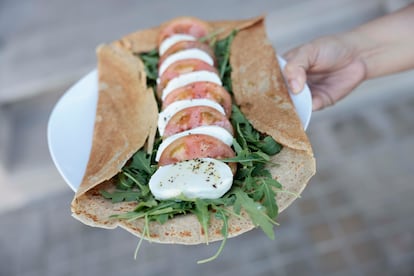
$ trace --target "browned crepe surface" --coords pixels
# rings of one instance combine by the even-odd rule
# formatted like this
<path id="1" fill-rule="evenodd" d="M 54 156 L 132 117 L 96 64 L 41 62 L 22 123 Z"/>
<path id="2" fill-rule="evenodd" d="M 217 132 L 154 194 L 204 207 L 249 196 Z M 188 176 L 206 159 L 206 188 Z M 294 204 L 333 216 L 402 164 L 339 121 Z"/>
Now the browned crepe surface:
<path id="1" fill-rule="evenodd" d="M 214 22 L 210 23 L 214 30 L 220 30 L 223 37 L 234 29 L 242 30 L 237 34 L 232 46 L 231 59 L 233 88 L 237 103 L 241 105 L 242 110 L 258 131 L 268 133 L 285 146 L 281 152 L 272 158 L 272 161 L 281 165 L 270 169 L 273 176 L 281 182 L 284 190 L 300 194 L 315 171 L 315 163 L 310 145 L 297 116 L 284 84 L 273 49 L 267 40 L 262 17 L 250 20 Z M 95 179 L 97 183 L 82 184 L 72 203 L 73 216 L 88 225 L 106 228 L 122 227 L 135 235 L 140 236 L 144 228 L 144 220 L 137 220 L 130 222 L 109 218 L 110 215 L 123 213 L 134 209 L 136 202 L 112 203 L 101 196 L 99 190 L 111 190 L 115 187 L 111 181 Z M 133 151 L 131 147 L 128 156 L 140 148 L 156 123 L 157 111 L 153 109 L 154 99 L 149 99 L 144 95 L 142 101 L 150 103 L 151 107 L 147 108 L 135 103 L 131 106 L 131 99 L 121 97 L 121 105 L 138 111 L 131 111 L 136 117 L 129 118 L 129 114 L 110 111 L 116 122 L 129 120 L 128 125 L 115 125 L 111 119 L 101 127 L 103 132 L 110 132 L 114 128 L 129 135 L 138 135 L 139 145 Z M 162 225 L 155 222 L 150 223 L 150 240 L 163 243 L 197 244 L 206 241 L 206 237 L 195 215 L 176 216 Z M 155 49 L 159 27 L 131 34 L 107 47 L 117 49 L 121 48 L 130 53 L 144 52 Z M 247 215 L 243 213 L 243 218 L 229 218 L 229 236 L 235 236 L 254 228 Z M 106 133 L 94 136 L 93 144 L 99 144 L 100 155 L 110 156 L 119 149 L 107 149 L 113 146 L 105 141 Z M 208 235 L 208 241 L 222 240 L 221 230 L 222 222 L 213 218 Z M 290 193 L 278 193 L 277 198 L 280 211 L 284 210 L 296 197 Z M 101 64 L 109 68 L 100 68 L 109 72 L 120 68 L 108 61 Z M 131 124 L 135 126 L 140 123 L 144 123 L 138 132 L 129 131 Z M 141 83 L 137 93 L 149 93 Z M 135 75 L 130 68 L 121 74 Z M 99 111 L 108 112 L 98 107 L 97 117 L 101 116 Z M 107 167 L 116 167 L 109 160 Z M 93 164 L 87 164 L 92 167 L 103 168 Z M 98 55 L 100 64 L 104 57 Z M 99 97 L 109 97 L 104 92 Z M 111 171 L 105 175 L 116 175 Z M 129 86 L 124 83 L 125 79 L 119 84 Z M 85 179 L 95 177 L 86 175 Z M 126 159 L 120 163 L 126 163 Z"/>
<path id="2" fill-rule="evenodd" d="M 124 49 L 114 46 L 103 45 L 97 48 L 98 64 L 99 92 L 92 147 L 85 175 L 76 195 L 80 195 L 91 188 L 117 174 L 136 150 L 142 147 L 150 133 L 155 133 L 157 125 L 156 121 L 158 114 L 157 104 L 153 96 L 152 90 L 147 88 L 143 64 L 140 59 L 135 57 L 129 52 Z"/>
<path id="3" fill-rule="evenodd" d="M 312 155 L 312 150 L 310 144 L 292 103 L 284 82 L 277 59 L 272 46 L 266 36 L 263 20 L 262 21 L 238 33 L 232 44 L 231 49 L 232 85 L 236 102 L 243 113 L 256 129 L 271 136 L 280 143 L 293 149 L 303 150 Z"/>

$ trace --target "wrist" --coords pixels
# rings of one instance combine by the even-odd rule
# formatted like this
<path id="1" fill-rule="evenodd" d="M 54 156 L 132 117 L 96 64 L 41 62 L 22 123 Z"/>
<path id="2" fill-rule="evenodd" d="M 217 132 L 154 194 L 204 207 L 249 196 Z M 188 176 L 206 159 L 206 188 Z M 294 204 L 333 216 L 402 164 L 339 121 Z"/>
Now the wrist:
<path id="1" fill-rule="evenodd" d="M 377 19 L 360 26 L 348 32 L 343 35 L 344 39 L 353 49 L 355 58 L 364 63 L 366 67 L 366 79 L 369 79 L 395 73 L 414 68 L 414 51 L 412 51 L 412 45 L 414 45 L 414 37 L 412 34 L 412 27 L 414 23 L 414 3 L 395 13 L 390 14 Z"/>
<path id="2" fill-rule="evenodd" d="M 343 33 L 338 35 L 337 37 L 341 42 L 343 46 L 349 51 L 349 63 L 357 63 L 361 64 L 364 69 L 364 75 L 362 81 L 373 78 L 375 73 L 370 65 L 370 61 L 373 55 L 375 55 L 378 51 L 375 43 L 358 31 L 358 29 L 354 29 Z"/>

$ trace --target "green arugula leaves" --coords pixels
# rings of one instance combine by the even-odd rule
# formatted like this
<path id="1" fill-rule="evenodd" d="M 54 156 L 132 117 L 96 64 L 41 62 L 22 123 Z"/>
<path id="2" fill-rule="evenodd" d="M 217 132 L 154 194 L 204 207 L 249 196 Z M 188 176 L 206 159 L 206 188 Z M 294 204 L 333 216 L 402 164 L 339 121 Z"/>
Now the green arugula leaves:
<path id="1" fill-rule="evenodd" d="M 159 55 L 157 49 L 152 50 L 152 51 L 144 53 L 138 55 L 136 56 L 140 57 L 144 64 L 144 67 L 147 78 L 147 86 L 153 88 L 154 91 L 156 91 L 157 82 L 158 74 L 158 67 Z"/>
<path id="2" fill-rule="evenodd" d="M 217 41 L 214 46 L 214 52 L 217 60 L 220 78 L 222 79 L 223 85 L 225 89 L 231 93 L 232 92 L 231 77 L 231 73 L 230 56 L 230 52 L 231 44 L 233 40 L 237 33 L 234 29 L 227 38 Z"/>

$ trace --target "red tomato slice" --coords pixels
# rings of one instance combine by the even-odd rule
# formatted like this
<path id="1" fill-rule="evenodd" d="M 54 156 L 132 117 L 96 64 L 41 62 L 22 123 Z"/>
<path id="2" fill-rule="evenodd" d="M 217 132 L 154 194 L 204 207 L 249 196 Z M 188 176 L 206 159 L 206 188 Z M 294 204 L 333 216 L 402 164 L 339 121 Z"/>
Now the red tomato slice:
<path id="1" fill-rule="evenodd" d="M 170 36 L 174 34 L 187 34 L 199 38 L 205 37 L 210 31 L 210 27 L 207 23 L 200 20 L 196 18 L 190 17 L 180 17 L 169 21 L 165 26 L 161 26 L 161 30 L 158 39 L 158 47 L 163 40 Z"/>
<path id="2" fill-rule="evenodd" d="M 158 64 L 161 65 L 166 58 L 171 55 L 180 51 L 188 49 L 197 49 L 201 50 L 205 52 L 214 59 L 215 57 L 214 53 L 210 46 L 206 44 L 199 41 L 181 41 L 177 43 L 176 43 L 172 46 L 160 57 L 159 62 Z"/>
<path id="3" fill-rule="evenodd" d="M 180 60 L 173 63 L 169 66 L 167 68 L 164 72 L 160 77 L 160 82 L 157 87 L 157 93 L 160 98 L 162 94 L 162 91 L 167 85 L 170 80 L 179 76 L 186 73 L 197 71 L 209 71 L 218 74 L 218 72 L 216 68 L 212 66 L 205 62 L 198 59 L 186 59 L 184 60 Z"/>
<path id="4" fill-rule="evenodd" d="M 189 160 L 197 158 L 206 158 L 206 157 L 218 159 L 223 158 L 230 158 L 235 156 L 235 154 L 231 147 L 227 145 L 221 141 L 211 136 L 200 134 L 194 134 L 192 135 L 184 136 L 176 140 L 167 147 L 163 152 L 161 156 L 159 161 L 159 165 L 162 166 L 175 163 L 182 161 Z"/>
<path id="5" fill-rule="evenodd" d="M 201 126 L 208 126 L 212 125 L 219 126 L 227 130 L 231 134 L 233 135 L 233 128 L 230 122 L 227 117 L 217 110 L 211 107 L 207 106 L 195 106 L 186 108 L 178 112 L 169 120 L 165 129 L 163 137 L 167 137 L 177 133 L 195 128 Z"/>
<path id="6" fill-rule="evenodd" d="M 230 94 L 221 86 L 217 84 L 209 82 L 196 82 L 176 89 L 166 96 L 163 102 L 162 109 L 164 109 L 173 102 L 181 100 L 192 99 L 209 99 L 214 101 L 220 104 L 223 108 L 228 118 L 230 117 L 231 113 L 232 100 Z"/>

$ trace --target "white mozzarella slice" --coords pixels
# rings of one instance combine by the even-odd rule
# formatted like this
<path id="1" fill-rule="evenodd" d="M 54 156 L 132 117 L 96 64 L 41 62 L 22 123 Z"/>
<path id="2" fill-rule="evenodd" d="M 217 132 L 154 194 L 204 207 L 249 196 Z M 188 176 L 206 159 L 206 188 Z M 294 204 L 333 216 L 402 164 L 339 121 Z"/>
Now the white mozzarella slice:
<path id="1" fill-rule="evenodd" d="M 185 198 L 190 199 L 200 198 L 201 199 L 214 199 L 222 197 L 231 187 L 233 180 L 233 175 L 229 166 L 225 163 L 216 159 L 206 158 L 200 158 L 176 163 L 171 165 L 161 166 L 150 179 L 149 183 L 149 187 L 154 197 L 160 200 Z"/>
<path id="2" fill-rule="evenodd" d="M 214 61 L 210 55 L 204 51 L 194 48 L 192 49 L 186 49 L 170 55 L 163 61 L 159 68 L 159 76 L 163 76 L 162 75 L 169 66 L 175 62 L 182 60 L 189 59 L 197 59 L 205 62 L 210 65 L 214 65 Z"/>
<path id="3" fill-rule="evenodd" d="M 165 100 L 166 96 L 176 89 L 192 83 L 197 82 L 203 81 L 215 83 L 219 85 L 223 85 L 219 77 L 216 73 L 208 71 L 195 71 L 193 72 L 192 72 L 180 75 L 177 77 L 170 80 L 165 88 L 162 93 L 162 100 Z"/>
<path id="4" fill-rule="evenodd" d="M 182 137 L 194 134 L 199 134 L 208 135 L 213 137 L 221 141 L 229 146 L 231 146 L 233 142 L 233 136 L 225 129 L 221 127 L 212 125 L 210 126 L 202 126 L 175 134 L 171 136 L 166 138 L 159 146 L 155 160 L 158 162 L 164 150 L 172 143 L 178 139 Z"/>
<path id="5" fill-rule="evenodd" d="M 167 38 L 162 41 L 159 48 L 159 54 L 160 56 L 164 54 L 170 47 L 179 42 L 184 41 L 195 41 L 196 39 L 195 37 L 187 34 L 174 34 Z"/>
<path id="6" fill-rule="evenodd" d="M 225 112 L 222 106 L 216 102 L 208 99 L 188 99 L 184 100 L 176 101 L 167 106 L 158 116 L 158 129 L 161 136 L 163 136 L 164 132 L 169 120 L 178 112 L 186 108 L 197 106 L 207 106 L 215 109 L 225 115 Z"/>

